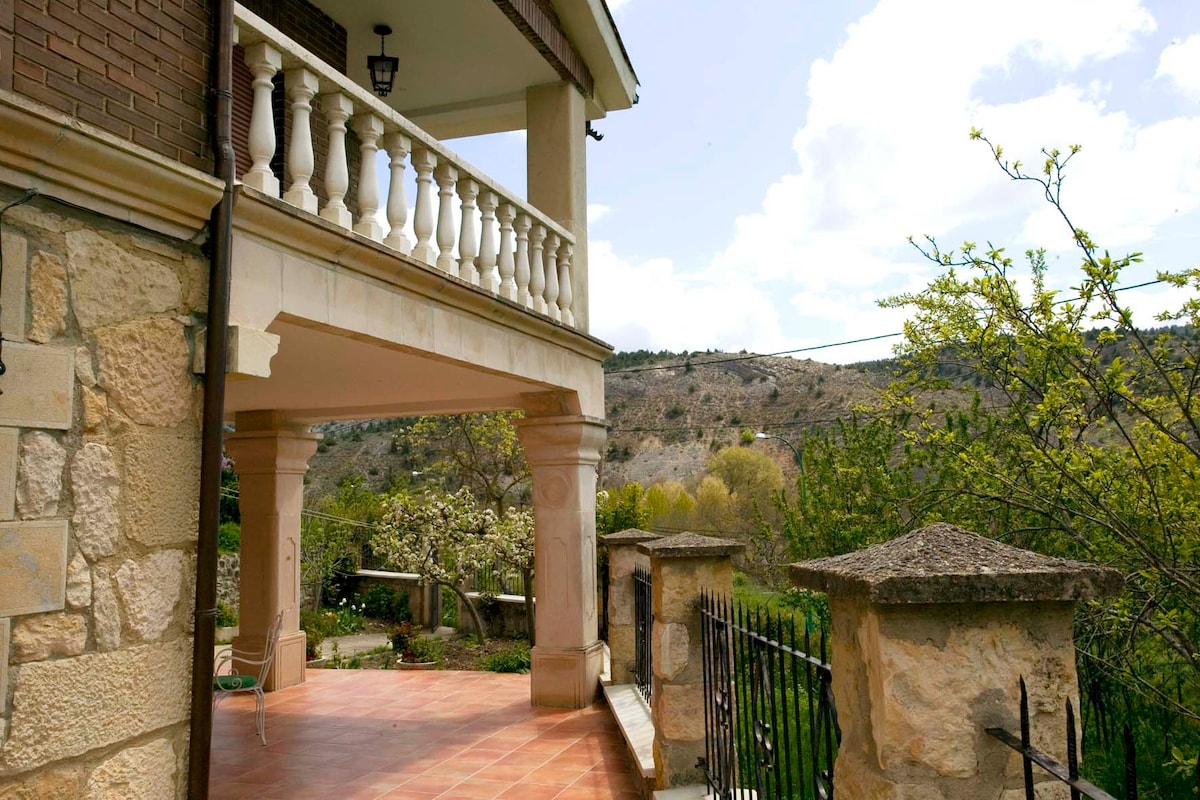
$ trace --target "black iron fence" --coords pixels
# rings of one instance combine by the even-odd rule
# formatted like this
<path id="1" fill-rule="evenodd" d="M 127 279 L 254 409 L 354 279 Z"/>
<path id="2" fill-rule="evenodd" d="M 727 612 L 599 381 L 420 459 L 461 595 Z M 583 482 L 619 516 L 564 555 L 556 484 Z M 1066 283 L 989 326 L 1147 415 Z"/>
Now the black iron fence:
<path id="1" fill-rule="evenodd" d="M 652 702 L 651 680 L 652 662 L 651 638 L 653 626 L 651 579 L 649 572 L 640 568 L 635 568 L 634 575 L 635 657 L 634 680 L 637 687 L 648 704 Z"/>
<path id="2" fill-rule="evenodd" d="M 525 583 L 523 571 L 502 561 L 497 561 L 490 566 L 479 570 L 473 575 L 468 583 L 468 590 L 497 595 L 499 594 L 525 596 Z"/>
<path id="3" fill-rule="evenodd" d="M 752 788 L 760 800 L 831 800 L 833 796 L 833 767 L 840 735 L 832 693 L 830 667 L 826 659 L 826 636 L 819 634 L 819 656 L 812 655 L 812 631 L 806 622 L 802 638 L 798 636 L 794 618 L 777 615 L 704 593 L 701 600 L 703 670 L 705 691 L 706 753 L 702 763 L 712 796 L 725 800 L 743 797 Z"/>
<path id="4" fill-rule="evenodd" d="M 1070 701 L 1066 701 L 1066 729 L 1067 765 L 1063 764 L 1031 744 L 1030 722 L 1026 684 L 1023 676 L 1020 680 L 1020 738 L 1003 728 L 987 728 L 986 732 L 1019 753 L 1023 763 L 1023 775 L 1026 800 L 1035 800 L 1033 766 L 1037 765 L 1056 780 L 1069 786 L 1072 800 L 1080 800 L 1083 796 L 1095 800 L 1116 800 L 1115 796 L 1104 791 L 1088 781 L 1081 778 L 1079 772 L 1078 743 L 1074 709 Z M 1125 800 L 1137 800 L 1138 794 L 1135 750 L 1130 729 L 1126 726 L 1123 731 L 1125 767 Z"/>
<path id="5" fill-rule="evenodd" d="M 608 642 L 609 616 L 608 608 L 609 602 L 609 563 L 607 557 L 597 562 L 597 578 L 599 611 L 598 618 L 598 640 Z"/>

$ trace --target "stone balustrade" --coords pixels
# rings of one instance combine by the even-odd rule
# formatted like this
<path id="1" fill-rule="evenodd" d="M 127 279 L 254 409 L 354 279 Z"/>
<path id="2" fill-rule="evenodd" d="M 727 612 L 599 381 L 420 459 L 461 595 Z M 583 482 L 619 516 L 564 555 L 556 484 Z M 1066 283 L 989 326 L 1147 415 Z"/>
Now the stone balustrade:
<path id="1" fill-rule="evenodd" d="M 240 178 L 243 184 L 436 268 L 452 276 L 573 328 L 576 324 L 571 272 L 576 239 L 565 228 L 491 179 L 393 109 L 239 4 L 234 11 L 238 37 L 253 79 L 253 100 L 247 147 L 253 165 Z M 286 100 L 292 111 L 289 140 L 284 144 L 286 187 L 270 169 L 277 146 L 272 91 L 274 76 L 283 72 Z M 356 221 L 345 200 L 351 185 L 346 130 L 353 130 L 359 144 Z M 325 135 L 324 206 L 310 184 L 317 166 L 312 137 Z M 377 154 L 382 149 L 389 159 L 387 187 L 381 187 L 376 174 Z M 408 161 L 414 172 L 415 200 L 409 238 Z M 314 103 L 323 113 L 328 129 L 314 132 L 311 119 Z"/>

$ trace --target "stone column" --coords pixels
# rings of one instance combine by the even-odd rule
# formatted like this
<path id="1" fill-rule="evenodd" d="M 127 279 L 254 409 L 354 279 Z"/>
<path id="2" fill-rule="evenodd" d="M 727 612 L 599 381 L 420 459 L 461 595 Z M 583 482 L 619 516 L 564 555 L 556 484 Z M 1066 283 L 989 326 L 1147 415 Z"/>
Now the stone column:
<path id="1" fill-rule="evenodd" d="M 608 643 L 610 654 L 610 671 L 612 684 L 625 684 L 633 682 L 636 626 L 634 616 L 634 596 L 633 573 L 637 566 L 649 569 L 648 557 L 639 551 L 637 545 L 659 539 L 661 535 L 636 529 L 628 529 L 601 537 L 608 549 L 609 559 L 609 583 L 608 606 L 609 620 Z"/>
<path id="2" fill-rule="evenodd" d="M 1020 757 L 984 731 L 992 726 L 1018 733 L 1019 679 L 1024 675 L 1029 688 L 1032 744 L 1065 762 L 1065 702 L 1079 706 L 1072 625 L 1076 601 L 1119 592 L 1122 577 L 1112 569 L 1039 555 L 1014 548 L 941 522 L 856 553 L 797 564 L 791 568 L 795 584 L 828 594 L 832 617 L 832 683 L 842 736 L 833 779 L 838 795 L 866 800 L 970 800 L 1020 795 Z M 1060 784 L 1045 796 L 1066 798 L 1066 787 Z"/>
<path id="3" fill-rule="evenodd" d="M 651 711 L 655 732 L 653 750 L 657 787 L 661 789 L 705 783 L 704 772 L 696 763 L 705 755 L 705 736 L 701 620 L 699 603 L 702 589 L 718 596 L 732 596 L 732 556 L 745 550 L 742 543 L 687 533 L 638 544 L 639 552 L 649 554 L 653 613 Z"/>
<path id="4" fill-rule="evenodd" d="M 302 683 L 305 678 L 305 633 L 299 629 L 300 581 L 300 519 L 303 502 L 303 478 L 320 437 L 306 426 L 289 424 L 279 411 L 255 411 L 236 414 L 236 433 L 226 435 L 226 448 L 239 475 L 241 524 L 241 575 L 238 637 L 233 642 L 234 648 L 261 654 L 267 630 L 279 613 L 283 612 L 283 626 L 272 669 L 263 685 L 268 691 Z"/>
<path id="5" fill-rule="evenodd" d="M 529 202 L 571 232 L 575 238 L 571 272 L 575 325 L 581 331 L 588 331 L 588 309 L 586 143 L 585 99 L 572 84 L 561 83 L 532 87 L 526 90 L 527 128 L 527 194 Z"/>
<path id="6" fill-rule="evenodd" d="M 536 643 L 532 651 L 531 678 L 532 704 L 539 706 L 581 708 L 590 705 L 596 696 L 602 665 L 602 643 L 597 640 L 595 511 L 596 469 L 607 433 L 602 421 L 584 416 L 530 417 L 517 422 L 517 431 L 532 473 L 535 526 L 535 593 L 538 611 L 535 619 Z"/>

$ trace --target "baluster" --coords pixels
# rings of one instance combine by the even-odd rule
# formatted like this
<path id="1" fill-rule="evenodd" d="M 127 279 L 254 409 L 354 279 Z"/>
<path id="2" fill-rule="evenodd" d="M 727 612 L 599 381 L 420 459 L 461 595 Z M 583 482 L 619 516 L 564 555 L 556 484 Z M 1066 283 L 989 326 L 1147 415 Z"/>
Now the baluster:
<path id="1" fill-rule="evenodd" d="M 349 186 L 349 173 L 345 142 L 346 134 L 346 122 L 354 110 L 350 98 L 337 93 L 322 95 L 321 106 L 329 121 L 327 160 L 324 179 L 327 196 L 326 206 L 320 211 L 320 216 L 343 228 L 350 229 L 352 221 L 351 214 L 343 201 Z"/>
<path id="2" fill-rule="evenodd" d="M 530 268 L 531 272 L 529 288 L 531 294 L 533 311 L 545 314 L 546 306 L 543 294 L 545 287 L 545 273 L 543 255 L 543 243 L 547 234 L 546 228 L 540 224 L 535 224 L 530 233 Z"/>
<path id="3" fill-rule="evenodd" d="M 558 265 L 560 274 L 558 304 L 560 311 L 560 318 L 563 323 L 574 328 L 575 324 L 572 307 L 573 293 L 571 271 L 571 262 L 573 255 L 573 244 L 564 240 L 560 248 Z"/>
<path id="4" fill-rule="evenodd" d="M 273 76 L 279 71 L 282 61 L 280 52 L 267 43 L 263 42 L 245 48 L 245 61 L 253 76 L 253 99 L 247 147 L 252 160 L 252 168 L 241 178 L 244 184 L 273 197 L 278 197 L 280 189 L 279 181 L 271 171 L 270 163 L 275 154 L 276 146 L 276 133 L 272 104 Z"/>
<path id="5" fill-rule="evenodd" d="M 316 214 L 319 201 L 309 185 L 315 166 L 311 127 L 311 100 L 319 89 L 318 77 L 306 69 L 300 68 L 287 71 L 285 75 L 285 85 L 292 109 L 292 128 L 287 152 L 286 169 L 291 182 L 283 197 L 285 201 L 305 211 Z"/>
<path id="6" fill-rule="evenodd" d="M 408 213 L 405 186 L 405 160 L 411 149 L 411 140 L 402 133 L 394 132 L 384 136 L 383 145 L 390 158 L 390 178 L 386 211 L 390 230 L 383 243 L 405 254 L 411 253 L 412 243 L 404 231 Z"/>
<path id="7" fill-rule="evenodd" d="M 434 250 L 430 243 L 434 228 L 433 214 L 432 177 L 436 162 L 436 157 L 431 151 L 422 149 L 414 152 L 412 158 L 413 166 L 417 173 L 417 193 L 414 214 L 414 232 L 417 241 L 412 253 L 415 258 L 433 266 L 435 262 Z"/>
<path id="8" fill-rule="evenodd" d="M 495 213 L 498 201 L 497 196 L 494 192 L 483 192 L 479 200 L 481 215 L 481 228 L 480 249 L 476 264 L 479 275 L 479 286 L 494 294 L 498 289 L 499 282 L 496 278 L 495 271 L 497 260 L 495 227 L 496 223 Z"/>
<path id="9" fill-rule="evenodd" d="M 559 292 L 557 258 L 560 236 L 556 233 L 550 230 L 545 241 L 544 256 L 545 286 L 543 293 L 545 305 L 544 313 L 556 320 L 560 319 L 557 301 Z"/>
<path id="10" fill-rule="evenodd" d="M 458 277 L 475 285 L 479 285 L 479 275 L 474 261 L 478 253 L 478 249 L 475 217 L 477 213 L 476 200 L 479 193 L 479 185 L 474 179 L 466 178 L 458 182 L 457 187 L 461 205 L 461 210 L 459 245 Z"/>
<path id="11" fill-rule="evenodd" d="M 503 203 L 499 209 L 500 233 L 500 241 L 498 265 L 500 280 L 499 293 L 505 298 L 511 300 L 517 300 L 517 288 L 514 278 L 515 267 L 514 258 L 514 237 L 513 222 L 516 216 L 514 208 L 510 203 Z"/>
<path id="12" fill-rule="evenodd" d="M 436 232 L 438 251 L 436 266 L 446 272 L 456 269 L 455 259 L 452 252 L 455 244 L 455 235 L 452 203 L 457 175 L 457 169 L 449 163 L 440 163 L 435 171 L 434 176 L 438 184 L 439 208 Z"/>
<path id="13" fill-rule="evenodd" d="M 530 253 L 530 243 L 529 236 L 532 224 L 531 218 L 526 214 L 522 213 L 517 217 L 515 229 L 517 239 L 515 273 L 516 301 L 527 308 L 532 308 L 532 296 L 529 290 L 529 285 L 531 278 Z"/>
<path id="14" fill-rule="evenodd" d="M 383 120 L 372 114 L 364 114 L 355 118 L 354 129 L 360 140 L 360 168 L 358 192 L 359 220 L 353 227 L 356 232 L 376 241 L 383 241 L 383 228 L 378 215 L 380 200 L 376 163 L 379 139 L 383 134 Z"/>

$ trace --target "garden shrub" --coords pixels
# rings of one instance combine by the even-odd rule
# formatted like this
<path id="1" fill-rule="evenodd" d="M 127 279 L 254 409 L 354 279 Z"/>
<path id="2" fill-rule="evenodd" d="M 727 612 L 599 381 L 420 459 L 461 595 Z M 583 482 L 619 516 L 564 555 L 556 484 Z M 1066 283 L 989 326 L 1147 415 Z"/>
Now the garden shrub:
<path id="1" fill-rule="evenodd" d="M 417 636 L 410 639 L 407 649 L 404 654 L 404 660 L 414 662 L 435 662 L 441 665 L 444 655 L 444 642 L 440 639 Z"/>
<path id="2" fill-rule="evenodd" d="M 240 523 L 233 521 L 228 521 L 220 524 L 218 531 L 218 546 L 219 552 L 228 553 L 238 553 L 240 550 Z"/>
<path id="3" fill-rule="evenodd" d="M 232 627 L 238 625 L 238 613 L 231 605 L 219 599 L 216 605 L 216 627 L 220 628 L 225 627 Z"/>
<path id="4" fill-rule="evenodd" d="M 411 620 L 408 593 L 377 583 L 371 585 L 362 593 L 358 597 L 365 615 L 370 618 L 391 622 L 402 622 Z"/>
<path id="5" fill-rule="evenodd" d="M 487 656 L 480 662 L 483 670 L 501 673 L 528 673 L 531 667 L 531 657 L 529 644 L 519 643 L 509 649 Z"/>

